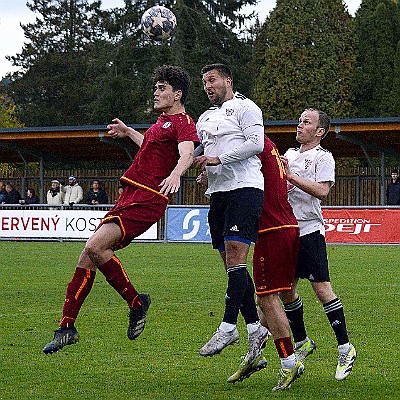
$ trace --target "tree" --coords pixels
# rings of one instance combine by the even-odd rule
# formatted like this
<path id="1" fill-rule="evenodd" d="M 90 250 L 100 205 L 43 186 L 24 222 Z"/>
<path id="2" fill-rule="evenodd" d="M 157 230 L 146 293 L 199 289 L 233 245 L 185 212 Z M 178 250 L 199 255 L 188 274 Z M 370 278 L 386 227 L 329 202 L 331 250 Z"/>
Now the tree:
<path id="1" fill-rule="evenodd" d="M 397 99 L 392 97 L 398 95 L 399 90 L 394 83 L 399 82 L 400 68 L 397 51 L 400 41 L 400 4 L 395 0 L 364 0 L 356 15 L 356 27 L 355 31 L 356 43 L 356 66 L 354 76 L 354 92 L 356 112 L 356 117 L 384 117 L 400 115 L 400 108 Z"/>
<path id="2" fill-rule="evenodd" d="M 202 91 L 199 77 L 201 66 L 211 62 L 226 62 L 233 68 L 237 88 L 246 94 L 250 92 L 251 84 L 246 69 L 251 56 L 251 38 L 247 39 L 234 32 L 234 28 L 243 32 L 243 24 L 246 19 L 240 11 L 245 4 L 255 4 L 258 0 L 205 0 L 201 1 L 187 0 L 141 1 L 125 0 L 125 7 L 101 10 L 100 1 L 78 0 L 31 0 L 28 7 L 41 15 L 34 23 L 23 26 L 28 41 L 21 54 L 9 58 L 23 71 L 12 76 L 9 92 L 16 101 L 18 114 L 26 125 L 62 125 L 107 124 L 115 115 L 129 122 L 141 123 L 153 121 L 156 114 L 152 106 L 152 73 L 157 66 L 170 63 L 182 66 L 192 75 L 193 83 L 188 109 L 196 118 L 208 105 L 206 97 Z M 172 41 L 155 42 L 146 38 L 140 30 L 140 18 L 144 11 L 155 3 L 169 7 L 177 14 L 178 26 L 176 37 Z"/>
<path id="3" fill-rule="evenodd" d="M 26 4 L 32 11 L 41 14 L 33 24 L 22 25 L 25 36 L 29 41 L 25 44 L 21 54 L 9 57 L 15 66 L 21 67 L 21 71 L 12 75 L 8 91 L 16 102 L 18 117 L 28 125 L 75 125 L 83 123 L 83 106 L 91 101 L 88 86 L 87 66 L 89 61 L 87 54 L 91 43 L 102 36 L 100 28 L 100 1 L 74 0 L 52 0 L 46 1 L 32 0 Z"/>
<path id="4" fill-rule="evenodd" d="M 256 41 L 255 54 L 257 58 L 253 64 L 253 70 L 257 75 L 254 91 L 254 97 L 263 110 L 265 119 L 295 119 L 304 108 L 311 107 L 320 108 L 336 118 L 350 117 L 352 113 L 351 75 L 354 63 L 353 30 L 353 20 L 341 0 L 278 0 L 275 8 L 262 26 Z"/>
<path id="5" fill-rule="evenodd" d="M 17 120 L 15 114 L 15 104 L 4 94 L 0 94 L 0 128 L 15 128 L 24 126 Z"/>
<path id="6" fill-rule="evenodd" d="M 172 62 L 187 69 L 192 78 L 192 88 L 187 109 L 189 113 L 196 118 L 210 105 L 202 90 L 201 75 L 201 69 L 204 65 L 214 63 L 225 63 L 231 67 L 234 78 L 235 89 L 246 95 L 251 95 L 252 79 L 247 72 L 252 54 L 252 37 L 246 38 L 244 24 L 247 20 L 241 12 L 242 7 L 247 4 L 254 4 L 258 1 L 211 1 L 177 0 L 175 10 L 177 15 L 178 25 L 176 36 L 171 44 L 171 50 Z"/>

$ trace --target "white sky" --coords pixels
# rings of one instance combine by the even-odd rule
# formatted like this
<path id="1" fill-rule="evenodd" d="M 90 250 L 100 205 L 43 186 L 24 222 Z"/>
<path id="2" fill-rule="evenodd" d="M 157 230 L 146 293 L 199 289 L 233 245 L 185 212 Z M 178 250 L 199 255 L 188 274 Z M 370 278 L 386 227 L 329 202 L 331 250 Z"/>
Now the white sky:
<path id="1" fill-rule="evenodd" d="M 5 55 L 14 55 L 21 52 L 23 45 L 26 40 L 23 33 L 20 23 L 24 24 L 34 22 L 35 18 L 35 14 L 29 10 L 26 4 L 27 0 L 0 0 L 0 79 L 8 72 L 17 70 L 10 62 L 5 59 Z M 276 5 L 276 0 L 260 0 L 258 4 L 255 8 L 259 13 L 260 20 L 263 21 Z M 102 4 L 104 9 L 115 7 L 120 7 L 124 6 L 124 0 L 102 0 Z M 344 0 L 348 7 L 349 12 L 354 15 L 360 5 L 361 0 Z M 249 7 L 250 12 L 254 7 Z"/>

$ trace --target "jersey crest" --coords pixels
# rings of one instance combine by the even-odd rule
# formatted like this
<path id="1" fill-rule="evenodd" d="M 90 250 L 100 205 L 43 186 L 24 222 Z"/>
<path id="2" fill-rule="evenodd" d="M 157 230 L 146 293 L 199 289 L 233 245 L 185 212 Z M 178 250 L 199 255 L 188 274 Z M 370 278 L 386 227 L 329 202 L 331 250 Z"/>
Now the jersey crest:
<path id="1" fill-rule="evenodd" d="M 234 109 L 226 109 L 226 114 L 228 117 L 233 115 L 234 113 Z"/>
<path id="2" fill-rule="evenodd" d="M 312 164 L 312 160 L 308 159 L 305 159 L 304 163 L 304 167 L 306 171 Z"/>

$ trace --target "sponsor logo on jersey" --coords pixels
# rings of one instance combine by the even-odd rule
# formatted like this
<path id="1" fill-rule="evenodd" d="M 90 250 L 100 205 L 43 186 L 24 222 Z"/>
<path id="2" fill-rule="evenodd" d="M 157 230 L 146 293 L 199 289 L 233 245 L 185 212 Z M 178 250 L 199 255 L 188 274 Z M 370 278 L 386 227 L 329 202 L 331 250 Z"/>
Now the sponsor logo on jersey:
<path id="1" fill-rule="evenodd" d="M 162 127 L 165 129 L 169 128 L 172 124 L 172 123 L 173 122 L 169 121 L 165 123 L 164 123 Z"/>
<path id="2" fill-rule="evenodd" d="M 235 225 L 231 227 L 230 230 L 230 231 L 239 232 L 239 230 L 237 226 L 238 225 Z"/>

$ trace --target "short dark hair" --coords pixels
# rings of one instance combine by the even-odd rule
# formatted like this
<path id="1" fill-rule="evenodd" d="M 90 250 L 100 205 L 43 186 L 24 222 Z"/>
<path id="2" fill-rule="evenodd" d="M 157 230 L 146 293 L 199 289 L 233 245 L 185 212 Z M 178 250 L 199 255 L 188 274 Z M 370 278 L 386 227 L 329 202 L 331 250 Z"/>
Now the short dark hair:
<path id="1" fill-rule="evenodd" d="M 217 70 L 221 76 L 228 77 L 233 81 L 233 77 L 232 73 L 230 69 L 227 65 L 220 63 L 214 63 L 216 64 L 211 64 L 207 65 L 202 68 L 201 73 L 202 75 L 212 70 Z"/>
<path id="2" fill-rule="evenodd" d="M 325 132 L 321 139 L 325 138 L 329 131 L 330 127 L 330 117 L 324 112 L 320 110 L 312 108 L 309 108 L 304 111 L 313 111 L 318 113 L 319 119 L 319 123 L 318 123 L 320 128 L 324 128 L 325 130 Z"/>
<path id="3" fill-rule="evenodd" d="M 171 85 L 174 91 L 180 90 L 182 92 L 181 101 L 182 105 L 186 103 L 189 94 L 190 82 L 190 78 L 187 72 L 181 68 L 177 66 L 168 65 L 164 65 L 155 69 L 153 77 L 154 83 L 161 82 L 165 82 Z"/>

